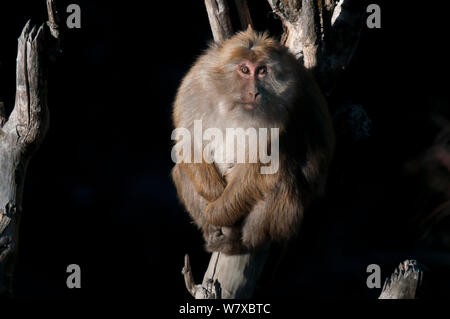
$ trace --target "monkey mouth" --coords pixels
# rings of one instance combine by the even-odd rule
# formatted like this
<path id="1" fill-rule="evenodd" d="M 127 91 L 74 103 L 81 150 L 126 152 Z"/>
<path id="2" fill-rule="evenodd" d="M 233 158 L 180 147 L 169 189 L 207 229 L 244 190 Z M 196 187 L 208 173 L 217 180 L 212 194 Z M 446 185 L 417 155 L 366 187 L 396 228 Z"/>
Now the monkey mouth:
<path id="1" fill-rule="evenodd" d="M 247 110 L 252 110 L 256 109 L 259 105 L 258 103 L 254 102 L 243 102 L 241 103 L 243 107 Z"/>

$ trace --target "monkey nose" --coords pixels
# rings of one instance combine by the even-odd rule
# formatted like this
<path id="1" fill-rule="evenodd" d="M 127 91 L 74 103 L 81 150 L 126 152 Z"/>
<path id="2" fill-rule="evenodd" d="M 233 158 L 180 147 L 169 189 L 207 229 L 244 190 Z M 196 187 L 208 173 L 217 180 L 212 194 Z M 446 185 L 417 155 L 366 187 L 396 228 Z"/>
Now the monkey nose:
<path id="1" fill-rule="evenodd" d="M 256 91 L 256 93 L 254 90 L 253 92 L 249 92 L 249 94 L 250 96 L 253 101 L 256 101 L 260 95 L 260 93 Z"/>

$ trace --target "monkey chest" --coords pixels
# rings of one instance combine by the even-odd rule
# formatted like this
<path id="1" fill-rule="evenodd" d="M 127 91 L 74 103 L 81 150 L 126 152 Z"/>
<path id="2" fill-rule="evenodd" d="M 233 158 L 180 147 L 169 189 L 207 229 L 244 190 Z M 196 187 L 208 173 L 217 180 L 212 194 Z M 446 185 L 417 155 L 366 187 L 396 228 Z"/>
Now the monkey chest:
<path id="1" fill-rule="evenodd" d="M 209 160 L 214 163 L 215 166 L 222 176 L 224 176 L 229 173 L 238 161 L 238 150 L 233 142 L 224 139 L 223 141 L 217 140 L 214 141 L 208 145 L 207 145 L 205 150 L 209 155 Z"/>

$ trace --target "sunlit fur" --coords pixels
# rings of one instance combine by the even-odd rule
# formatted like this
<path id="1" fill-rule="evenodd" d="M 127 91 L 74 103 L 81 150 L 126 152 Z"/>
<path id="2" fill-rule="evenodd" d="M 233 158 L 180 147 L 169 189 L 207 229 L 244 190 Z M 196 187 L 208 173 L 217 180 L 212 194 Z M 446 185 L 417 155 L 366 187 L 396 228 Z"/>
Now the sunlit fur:
<path id="1" fill-rule="evenodd" d="M 276 174 L 260 175 L 260 163 L 235 164 L 230 170 L 216 163 L 180 163 L 175 165 L 172 174 L 179 197 L 196 224 L 202 229 L 206 242 L 206 248 L 210 251 L 219 251 L 229 254 L 240 253 L 257 247 L 265 242 L 288 240 L 295 235 L 300 226 L 305 208 L 315 198 L 323 193 L 334 146 L 334 136 L 331 121 L 325 100 L 312 77 L 281 44 L 264 33 L 258 33 L 250 29 L 222 43 L 212 45 L 195 63 L 183 80 L 178 90 L 174 104 L 173 116 L 174 126 L 186 128 L 192 132 L 194 120 L 202 120 L 204 129 L 211 127 L 223 129 L 230 127 L 280 128 L 280 168 Z M 239 64 L 245 60 L 266 65 L 268 69 L 267 75 L 261 80 L 256 81 L 262 100 L 255 109 L 249 110 L 240 105 L 244 81 L 236 71 Z"/>

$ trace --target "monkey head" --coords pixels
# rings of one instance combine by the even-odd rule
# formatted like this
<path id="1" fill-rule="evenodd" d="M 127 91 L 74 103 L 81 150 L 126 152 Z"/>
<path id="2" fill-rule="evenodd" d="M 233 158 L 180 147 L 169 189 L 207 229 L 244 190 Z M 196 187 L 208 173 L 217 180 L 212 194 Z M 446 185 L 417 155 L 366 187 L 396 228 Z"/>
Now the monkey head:
<path id="1" fill-rule="evenodd" d="M 270 119 L 272 123 L 277 119 L 283 122 L 289 113 L 289 108 L 294 105 L 293 100 L 300 93 L 299 80 L 301 74 L 299 70 L 302 66 L 298 63 L 293 55 L 281 44 L 266 33 L 258 33 L 249 28 L 247 31 L 238 33 L 233 37 L 221 43 L 212 46 L 209 53 L 213 61 L 210 72 L 211 82 L 219 96 L 226 97 L 218 107 L 221 115 L 240 117 L 254 117 L 260 119 Z"/>

